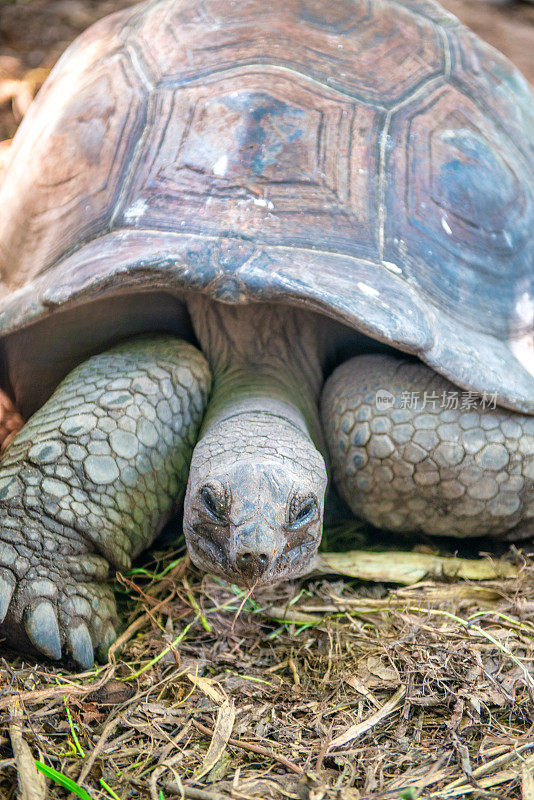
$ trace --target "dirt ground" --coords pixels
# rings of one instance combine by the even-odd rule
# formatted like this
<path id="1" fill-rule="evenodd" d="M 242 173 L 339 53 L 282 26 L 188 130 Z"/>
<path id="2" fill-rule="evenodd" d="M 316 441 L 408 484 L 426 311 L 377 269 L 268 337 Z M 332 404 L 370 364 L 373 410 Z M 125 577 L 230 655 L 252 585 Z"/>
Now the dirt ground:
<path id="1" fill-rule="evenodd" d="M 327 531 L 328 549 L 336 548 L 336 537 L 349 535 L 357 546 L 377 549 L 385 561 L 373 573 L 353 570 L 361 579 L 316 576 L 263 591 L 253 597 L 193 570 L 181 547 L 161 549 L 118 580 L 117 598 L 126 625 L 107 663 L 81 675 L 0 649 L 0 800 L 25 799 L 156 800 L 179 797 L 197 800 L 409 800 L 439 798 L 478 798 L 486 800 L 534 800 L 534 570 L 530 547 L 512 548 L 498 562 L 491 544 L 476 541 L 469 554 L 478 557 L 466 567 L 459 561 L 435 562 L 435 544 L 370 538 L 361 527 Z M 94 20 L 129 3 L 119 0 L 28 0 L 5 4 L 0 0 L 0 143 L 0 161 L 34 93 L 67 44 Z M 447 7 L 510 57 L 534 84 L 534 4 L 498 6 L 477 0 L 448 0 Z M 412 575 L 413 585 L 402 585 L 398 556 L 386 554 L 395 544 L 430 563 L 428 570 Z M 442 554 L 454 556 L 456 543 L 440 543 Z"/>

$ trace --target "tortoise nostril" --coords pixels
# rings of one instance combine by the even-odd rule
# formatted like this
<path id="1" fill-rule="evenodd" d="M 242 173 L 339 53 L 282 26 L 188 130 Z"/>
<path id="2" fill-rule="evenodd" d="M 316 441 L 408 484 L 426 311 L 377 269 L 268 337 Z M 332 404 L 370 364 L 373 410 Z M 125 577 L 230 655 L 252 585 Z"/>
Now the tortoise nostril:
<path id="1" fill-rule="evenodd" d="M 236 565 L 241 572 L 248 577 L 260 577 L 268 568 L 270 561 L 268 554 L 264 553 L 256 553 L 247 551 L 238 555 L 236 559 Z"/>

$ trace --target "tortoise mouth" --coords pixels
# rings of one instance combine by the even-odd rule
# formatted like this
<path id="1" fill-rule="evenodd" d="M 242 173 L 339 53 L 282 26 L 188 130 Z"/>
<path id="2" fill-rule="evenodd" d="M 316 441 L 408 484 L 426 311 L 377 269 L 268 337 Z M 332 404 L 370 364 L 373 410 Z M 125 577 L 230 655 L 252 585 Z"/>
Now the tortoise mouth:
<path id="1" fill-rule="evenodd" d="M 262 572 L 244 569 L 233 562 L 225 548 L 216 543 L 210 538 L 193 531 L 184 531 L 189 554 L 194 564 L 203 571 L 223 578 L 229 583 L 244 588 L 261 587 L 275 584 L 286 580 L 299 578 L 311 571 L 314 558 L 317 552 L 319 543 L 314 541 L 303 542 L 281 554 L 273 557 L 268 566 Z"/>

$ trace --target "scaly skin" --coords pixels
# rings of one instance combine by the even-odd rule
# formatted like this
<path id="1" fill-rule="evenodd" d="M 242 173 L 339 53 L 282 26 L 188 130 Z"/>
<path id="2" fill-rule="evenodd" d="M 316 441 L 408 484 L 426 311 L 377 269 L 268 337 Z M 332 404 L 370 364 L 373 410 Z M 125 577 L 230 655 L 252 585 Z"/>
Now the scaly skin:
<path id="1" fill-rule="evenodd" d="M 105 583 L 111 568 L 128 569 L 134 556 L 149 545 L 180 503 L 186 485 L 189 463 L 209 392 L 211 378 L 206 361 L 194 347 L 173 337 L 155 336 L 134 339 L 87 360 L 68 375 L 46 404 L 31 418 L 9 446 L 2 461 L 0 475 L 0 633 L 19 649 L 35 649 L 56 660 L 67 652 L 84 668 L 92 664 L 94 647 L 103 657 L 115 635 L 116 613 L 112 589 Z"/>
<path id="2" fill-rule="evenodd" d="M 511 538 L 527 536 L 534 531 L 534 418 L 500 408 L 482 408 L 480 403 L 470 409 L 443 408 L 441 394 L 460 393 L 459 389 L 424 365 L 390 357 L 366 355 L 354 358 L 339 366 L 326 383 L 322 399 L 322 412 L 325 434 L 328 439 L 336 485 L 355 514 L 364 517 L 376 526 L 392 530 L 466 537 L 487 535 Z M 385 388 L 396 397 L 393 406 L 382 411 L 376 408 L 376 391 Z M 421 400 L 415 408 L 402 408 L 401 398 L 410 396 L 413 391 Z M 423 402 L 426 393 L 427 398 L 438 397 L 437 401 Z"/>

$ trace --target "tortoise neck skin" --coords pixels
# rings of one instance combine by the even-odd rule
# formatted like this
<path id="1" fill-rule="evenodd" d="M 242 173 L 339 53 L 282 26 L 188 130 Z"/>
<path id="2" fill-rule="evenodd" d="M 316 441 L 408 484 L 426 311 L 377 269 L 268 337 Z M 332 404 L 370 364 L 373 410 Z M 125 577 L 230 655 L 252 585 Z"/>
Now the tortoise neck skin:
<path id="1" fill-rule="evenodd" d="M 213 391 L 192 460 L 184 510 L 184 530 L 192 560 L 203 569 L 221 574 L 232 582 L 251 586 L 295 577 L 306 572 L 321 538 L 324 495 L 327 481 L 318 411 L 318 397 L 322 382 L 317 317 L 313 313 L 276 304 L 225 305 L 196 295 L 187 302 L 195 331 L 213 372 Z"/>

